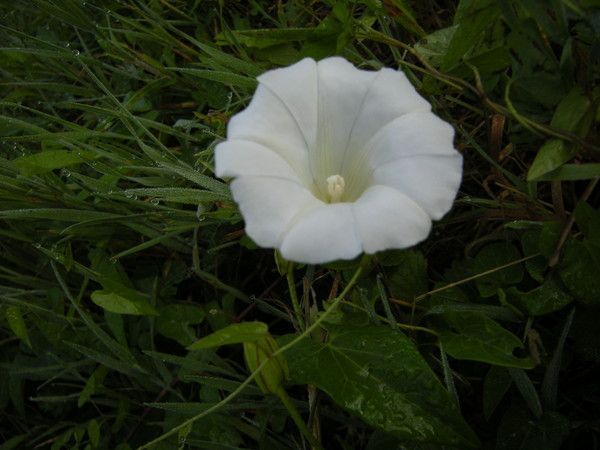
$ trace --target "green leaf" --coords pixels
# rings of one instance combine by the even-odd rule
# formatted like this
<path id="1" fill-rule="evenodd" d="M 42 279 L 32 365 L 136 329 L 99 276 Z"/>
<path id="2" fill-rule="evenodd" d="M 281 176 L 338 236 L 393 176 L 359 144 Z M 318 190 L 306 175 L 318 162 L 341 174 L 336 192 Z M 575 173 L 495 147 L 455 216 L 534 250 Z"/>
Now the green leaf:
<path id="1" fill-rule="evenodd" d="M 592 362 L 597 365 L 600 365 L 600 333 L 598 333 L 598 325 L 600 322 L 600 308 L 596 307 L 586 307 L 582 305 L 577 307 L 577 313 L 575 316 L 573 325 L 571 329 L 570 335 L 573 339 L 575 343 L 575 354 L 579 357 L 581 357 L 583 361 Z"/>
<path id="2" fill-rule="evenodd" d="M 5 312 L 5 316 L 8 323 L 11 329 L 17 337 L 27 344 L 31 348 L 32 346 L 29 337 L 28 330 L 20 310 L 19 306 L 8 306 Z"/>
<path id="3" fill-rule="evenodd" d="M 543 412 L 540 400 L 534 385 L 529 377 L 523 369 L 510 368 L 509 371 L 511 377 L 533 415 L 537 418 L 541 417 Z"/>
<path id="4" fill-rule="evenodd" d="M 100 435 L 101 431 L 99 425 L 95 419 L 92 419 L 88 422 L 87 427 L 87 432 L 91 443 L 93 447 L 97 447 L 99 445 L 100 439 Z"/>
<path id="5" fill-rule="evenodd" d="M 563 228 L 563 223 L 556 221 L 549 221 L 543 223 L 542 229 L 539 235 L 537 246 L 542 255 L 549 258 L 554 254 L 555 250 Z"/>
<path id="6" fill-rule="evenodd" d="M 509 301 L 526 313 L 533 316 L 537 316 L 551 313 L 560 310 L 571 302 L 572 298 L 554 278 L 550 278 L 540 286 L 527 292 L 522 292 L 515 288 L 509 288 L 506 292 Z"/>
<path id="7" fill-rule="evenodd" d="M 527 410 L 523 405 L 515 404 L 505 414 L 500 424 L 497 434 L 496 450 L 534 449 L 555 450 L 559 450 L 565 438 L 569 435 L 570 427 L 569 420 L 560 414 L 553 412 L 547 412 L 538 419 L 532 418 Z"/>
<path id="8" fill-rule="evenodd" d="M 516 336 L 482 313 L 474 312 L 448 312 L 443 315 L 444 322 L 439 331 L 439 338 L 443 345 L 445 351 L 454 358 L 466 360 L 478 361 L 501 366 L 523 368 L 531 368 L 535 365 L 531 358 L 519 358 L 513 355 L 514 350 L 523 348 L 521 341 Z"/>
<path id="9" fill-rule="evenodd" d="M 133 376 L 138 375 L 141 373 L 146 374 L 144 370 L 138 365 L 132 365 L 131 363 L 118 360 L 106 355 L 106 352 L 103 352 L 71 342 L 66 342 L 66 344 L 79 352 L 89 359 L 95 361 L 101 365 L 124 374 Z"/>
<path id="10" fill-rule="evenodd" d="M 600 305 L 600 245 L 596 245 L 592 242 L 588 240 L 581 242 L 572 240 L 567 242 L 560 267 L 560 277 L 564 284 L 571 294 L 579 300 L 590 305 Z"/>
<path id="11" fill-rule="evenodd" d="M 540 253 L 539 243 L 541 230 L 530 230 L 521 235 L 521 243 L 523 252 L 525 256 L 531 256 Z M 540 283 L 544 282 L 544 272 L 547 265 L 546 258 L 542 255 L 537 256 L 537 257 L 530 259 L 525 262 L 525 266 L 529 275 L 536 281 Z"/>
<path id="12" fill-rule="evenodd" d="M 575 211 L 575 216 L 578 227 L 583 233 L 587 240 L 597 245 L 600 245 L 600 210 L 595 209 L 585 202 L 580 201 L 577 205 Z"/>
<path id="13" fill-rule="evenodd" d="M 495 20 L 499 16 L 500 12 L 498 8 L 495 4 L 490 4 L 486 5 L 482 8 L 478 8 L 477 2 L 471 2 L 472 8 L 461 17 L 459 18 L 458 27 L 453 35 L 441 65 L 442 70 L 446 71 L 451 68 L 457 63 L 474 47 L 478 44 L 480 37 L 483 33 Z"/>
<path id="14" fill-rule="evenodd" d="M 119 314 L 142 315 L 158 315 L 156 309 L 148 302 L 147 298 L 138 292 L 132 289 L 123 287 L 117 292 L 106 290 L 97 290 L 91 293 L 91 300 L 97 305 L 108 311 Z"/>
<path id="15" fill-rule="evenodd" d="M 466 59 L 467 63 L 475 67 L 481 75 L 490 74 L 504 69 L 509 66 L 511 62 L 510 54 L 505 46 L 501 46 Z M 473 77 L 473 72 L 469 67 L 465 67 L 453 72 L 457 75 L 460 75 L 466 77 Z"/>
<path id="16" fill-rule="evenodd" d="M 78 406 L 79 408 L 85 404 L 102 384 L 105 378 L 108 371 L 107 367 L 100 365 L 95 370 L 90 376 L 87 380 L 84 387 L 80 393 L 78 399 Z"/>
<path id="17" fill-rule="evenodd" d="M 210 191 L 190 188 L 184 188 L 166 187 L 164 188 L 139 188 L 129 189 L 124 191 L 125 195 L 138 196 L 146 196 L 154 198 L 161 201 L 196 205 L 200 203 L 223 200 L 228 200 L 231 198 L 227 195 Z"/>
<path id="18" fill-rule="evenodd" d="M 559 378 L 563 360 L 563 354 L 564 348 L 569 331 L 572 325 L 575 312 L 575 308 L 573 308 L 567 318 L 562 330 L 554 353 L 547 367 L 542 383 L 541 391 L 544 404 L 547 408 L 552 410 L 556 409 L 557 405 Z"/>
<path id="19" fill-rule="evenodd" d="M 450 42 L 458 26 L 452 26 L 438 30 L 428 35 L 416 44 L 414 46 L 415 51 L 431 64 L 437 67 L 440 65 L 447 51 Z"/>
<path id="20" fill-rule="evenodd" d="M 268 326 L 262 322 L 254 321 L 256 322 L 244 322 L 229 325 L 199 340 L 187 347 L 190 350 L 197 350 L 218 347 L 224 345 L 235 344 L 247 342 L 253 342 L 268 335 Z"/>
<path id="21" fill-rule="evenodd" d="M 254 79 L 246 76 L 224 71 L 207 70 L 203 69 L 181 68 L 166 68 L 168 69 L 200 78 L 218 82 L 227 85 L 235 86 L 251 90 L 257 87 L 257 81 Z"/>
<path id="22" fill-rule="evenodd" d="M 556 109 L 551 122 L 551 126 L 571 132 L 575 132 L 583 119 L 589 111 L 591 104 L 590 99 L 582 93 L 583 92 L 579 86 L 575 86 L 563 99 L 559 104 Z"/>
<path id="23" fill-rule="evenodd" d="M 332 35 L 332 31 L 327 29 L 310 27 L 289 27 L 287 28 L 266 28 L 258 29 L 236 30 L 232 31 L 233 35 L 240 44 L 253 48 L 266 48 L 288 42 L 309 40 Z M 218 42 L 228 43 L 224 33 L 219 33 L 216 38 Z"/>
<path id="24" fill-rule="evenodd" d="M 483 385 L 483 410 L 486 420 L 489 420 L 499 404 L 501 402 L 512 383 L 512 379 L 507 369 L 496 366 L 492 366 L 486 375 Z"/>
<path id="25" fill-rule="evenodd" d="M 521 258 L 521 255 L 516 247 L 508 243 L 498 242 L 487 245 L 480 250 L 474 259 L 471 266 L 471 272 L 475 275 L 506 265 Z M 496 294 L 497 289 L 520 282 L 523 276 L 523 269 L 522 264 L 515 264 L 478 278 L 476 282 L 478 290 L 483 297 L 488 297 Z"/>
<path id="26" fill-rule="evenodd" d="M 340 325 L 327 324 L 328 341 L 322 344 L 305 338 L 286 352 L 292 384 L 313 384 L 326 393 L 339 405 L 358 416 L 371 426 L 386 431 L 405 441 L 425 442 L 464 446 L 477 446 L 477 439 L 460 415 L 451 397 L 423 359 L 411 341 L 403 334 L 386 326 L 363 325 L 348 322 Z"/>
<path id="27" fill-rule="evenodd" d="M 231 197 L 229 189 L 227 185 L 213 178 L 203 174 L 182 164 L 176 164 L 165 161 L 158 161 L 158 164 L 176 173 L 180 176 L 193 182 L 202 187 L 218 194 L 221 194 L 229 198 Z"/>
<path id="28" fill-rule="evenodd" d="M 393 17 L 401 26 L 418 37 L 421 37 L 425 35 L 425 32 L 416 19 L 412 8 L 410 4 L 407 0 L 390 0 L 391 7 L 399 9 L 399 13 L 394 14 Z"/>
<path id="29" fill-rule="evenodd" d="M 47 150 L 35 154 L 23 156 L 12 161 L 18 167 L 23 176 L 30 176 L 45 173 L 57 169 L 76 165 L 91 160 L 96 156 L 93 152 L 80 150 L 76 152 L 65 150 Z"/>
<path id="30" fill-rule="evenodd" d="M 556 169 L 543 174 L 536 178 L 536 181 L 564 181 L 585 180 L 600 177 L 600 163 L 590 163 L 586 164 L 564 164 Z"/>
<path id="31" fill-rule="evenodd" d="M 394 267 L 386 271 L 388 278 L 388 286 L 393 297 L 411 300 L 415 297 L 428 291 L 427 265 L 427 261 L 420 252 L 411 250 L 393 252 L 393 258 L 395 261 Z M 388 253 L 388 261 L 390 259 Z"/>
<path id="32" fill-rule="evenodd" d="M 155 323 L 157 332 L 165 336 L 178 342 L 183 346 L 190 345 L 195 339 L 194 329 L 189 324 L 196 324 L 200 323 L 204 320 L 205 314 L 204 310 L 198 306 L 187 304 L 170 304 L 159 309 L 159 316 Z"/>
<path id="33" fill-rule="evenodd" d="M 119 215 L 100 211 L 59 208 L 32 208 L 30 209 L 20 209 L 0 211 L 0 219 L 9 220 L 24 220 L 39 219 L 54 220 L 68 222 L 81 222 L 89 220 L 112 219 L 117 219 L 123 217 Z"/>
<path id="34" fill-rule="evenodd" d="M 21 444 L 31 436 L 27 433 L 18 435 L 9 438 L 0 446 L 0 450 L 12 450 L 20 448 L 23 448 Z"/>
<path id="35" fill-rule="evenodd" d="M 553 138 L 546 141 L 539 151 L 528 172 L 527 177 L 527 181 L 538 181 L 544 176 L 558 168 L 563 164 L 570 160 L 578 151 L 571 145 L 560 139 Z"/>
<path id="36" fill-rule="evenodd" d="M 579 131 L 579 134 L 585 135 L 589 126 L 589 121 L 583 121 L 590 110 L 591 103 L 589 99 L 584 95 L 579 87 L 575 87 L 563 99 L 559 104 L 556 109 L 551 122 L 551 126 L 571 132 Z M 572 144 L 559 139 L 548 139 L 539 151 L 527 174 L 527 181 L 538 180 L 555 170 L 568 161 L 577 153 L 577 148 Z"/>

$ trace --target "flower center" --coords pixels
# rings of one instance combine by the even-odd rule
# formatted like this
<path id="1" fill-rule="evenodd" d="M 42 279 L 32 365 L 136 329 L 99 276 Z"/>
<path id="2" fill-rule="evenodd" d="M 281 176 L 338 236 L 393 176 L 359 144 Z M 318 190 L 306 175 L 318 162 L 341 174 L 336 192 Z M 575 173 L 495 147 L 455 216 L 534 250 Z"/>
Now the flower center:
<path id="1" fill-rule="evenodd" d="M 345 182 L 344 178 L 339 174 L 329 176 L 326 180 L 327 184 L 327 189 L 329 197 L 330 203 L 335 203 L 340 202 L 345 190 Z"/>

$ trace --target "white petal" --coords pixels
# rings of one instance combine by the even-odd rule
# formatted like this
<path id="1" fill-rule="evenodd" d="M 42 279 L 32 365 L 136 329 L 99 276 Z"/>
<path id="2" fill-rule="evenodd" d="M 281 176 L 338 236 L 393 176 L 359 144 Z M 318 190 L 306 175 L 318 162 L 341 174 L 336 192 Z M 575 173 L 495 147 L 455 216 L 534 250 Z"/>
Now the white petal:
<path id="1" fill-rule="evenodd" d="M 308 183 L 312 183 L 312 177 L 309 170 L 308 157 L 308 147 L 299 125 L 285 104 L 271 91 L 265 86 L 261 84 L 257 89 L 248 107 L 231 118 L 228 125 L 227 135 L 228 139 L 246 140 L 258 143 L 276 152 L 293 167 L 302 179 Z"/>
<path id="2" fill-rule="evenodd" d="M 378 131 L 365 146 L 363 151 L 354 155 L 346 164 L 345 176 L 350 198 L 356 198 L 367 187 L 372 183 L 372 172 L 379 167 L 397 160 L 415 155 L 456 155 L 453 145 L 454 130 L 451 126 L 430 112 L 411 112 L 396 118 Z M 350 192 L 351 189 L 358 189 L 358 192 Z"/>
<path id="3" fill-rule="evenodd" d="M 279 250 L 286 259 L 302 263 L 315 264 L 328 262 L 340 259 L 352 259 L 362 252 L 361 243 L 357 234 L 356 225 L 352 210 L 352 203 L 337 203 L 333 204 L 325 204 L 298 218 L 297 222 L 288 231 Z"/>
<path id="4" fill-rule="evenodd" d="M 453 144 L 454 130 L 451 125 L 429 112 L 414 112 L 402 116 L 394 120 L 378 131 L 367 145 L 370 150 L 368 154 L 371 167 L 375 168 L 403 157 L 415 155 L 452 155 L 456 153 Z"/>
<path id="5" fill-rule="evenodd" d="M 451 207 L 461 182 L 462 170 L 462 157 L 457 151 L 452 154 L 447 156 L 435 155 L 421 155 L 402 158 L 388 164 L 384 164 L 373 171 L 373 178 L 375 183 L 392 187 L 407 195 L 423 208 L 432 219 L 439 220 Z"/>
<path id="6" fill-rule="evenodd" d="M 377 72 L 359 70 L 343 58 L 337 57 L 320 60 L 317 65 L 318 77 L 318 95 L 316 99 L 318 103 L 318 127 L 316 144 L 311 153 L 311 167 L 317 183 L 325 183 L 326 177 L 341 173 L 344 159 L 347 153 L 351 133 L 364 103 L 368 97 L 368 93 L 373 81 L 377 76 Z"/>
<path id="7" fill-rule="evenodd" d="M 363 194 L 353 205 L 354 211 L 363 248 L 366 253 L 373 253 L 387 249 L 410 247 L 425 239 L 428 235 L 431 227 L 430 217 L 413 201 L 401 192 L 389 187 L 376 185 L 369 188 Z"/>
<path id="8" fill-rule="evenodd" d="M 260 144 L 251 141 L 237 140 L 230 139 L 217 145 L 215 149 L 215 174 L 220 177 L 265 176 L 274 176 L 289 179 L 297 183 L 302 183 L 288 162 L 272 150 Z"/>
<path id="9" fill-rule="evenodd" d="M 416 111 L 426 112 L 431 110 L 431 105 L 422 97 L 418 93 L 409 81 L 403 72 L 387 68 L 377 71 L 377 77 L 372 84 L 363 104 L 352 133 L 350 146 L 360 151 L 374 134 L 387 124 L 398 117 Z"/>
<path id="10" fill-rule="evenodd" d="M 246 233 L 259 245 L 263 247 L 279 247 L 284 234 L 297 216 L 306 210 L 313 208 L 321 204 L 309 191 L 299 184 L 283 178 L 269 177 L 252 177 L 244 176 L 234 180 L 231 184 L 231 189 L 234 199 L 238 204 L 246 225 Z"/>
<path id="11" fill-rule="evenodd" d="M 257 78 L 260 83 L 265 86 L 280 99 L 294 118 L 306 141 L 308 148 L 312 148 L 316 138 L 317 120 L 317 64 L 312 58 L 306 58 L 290 66 L 273 70 L 266 72 Z"/>

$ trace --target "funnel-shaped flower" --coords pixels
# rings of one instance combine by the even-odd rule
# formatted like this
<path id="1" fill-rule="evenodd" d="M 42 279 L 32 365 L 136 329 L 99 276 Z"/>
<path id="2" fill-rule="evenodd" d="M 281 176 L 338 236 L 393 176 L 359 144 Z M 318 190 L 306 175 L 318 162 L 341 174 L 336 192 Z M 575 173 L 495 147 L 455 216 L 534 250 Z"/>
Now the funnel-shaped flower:
<path id="1" fill-rule="evenodd" d="M 333 57 L 316 62 L 308 58 L 288 67 L 266 72 L 257 79 L 260 83 L 249 106 L 229 121 L 226 140 L 215 149 L 216 174 L 221 177 L 234 177 L 231 190 L 245 220 L 247 234 L 260 246 L 278 248 L 285 259 L 307 263 L 321 263 L 339 259 L 351 259 L 362 252 L 371 253 L 392 248 L 407 248 L 425 239 L 429 233 L 432 219 L 440 219 L 451 207 L 461 181 L 462 157 L 453 147 L 454 129 L 432 113 L 429 103 L 418 94 L 402 72 L 386 68 L 376 72 L 359 70 L 343 58 Z"/>

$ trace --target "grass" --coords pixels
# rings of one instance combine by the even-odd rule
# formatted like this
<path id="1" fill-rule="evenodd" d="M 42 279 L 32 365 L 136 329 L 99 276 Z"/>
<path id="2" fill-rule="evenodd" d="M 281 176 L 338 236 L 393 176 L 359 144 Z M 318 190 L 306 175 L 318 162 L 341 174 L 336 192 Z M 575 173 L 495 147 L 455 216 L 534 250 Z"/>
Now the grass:
<path id="1" fill-rule="evenodd" d="M 151 448 L 262 449 L 311 448 L 281 402 L 254 386 L 239 346 L 188 352 L 185 347 L 214 331 L 244 321 L 264 321 L 285 351 L 291 377 L 285 389 L 316 439 L 327 449 L 422 449 L 463 448 L 476 437 L 485 448 L 598 449 L 599 302 L 598 121 L 598 7 L 591 1 L 339 1 L 309 2 L 138 0 L 102 1 L 40 0 L 0 3 L 0 449 L 134 449 L 156 440 Z M 363 69 L 401 68 L 439 115 L 456 127 L 456 145 L 465 158 L 463 183 L 453 210 L 435 226 L 429 239 L 412 250 L 380 253 L 362 265 L 363 276 L 351 282 L 359 261 L 291 268 L 245 236 L 243 222 L 226 184 L 213 176 L 213 147 L 225 137 L 228 119 L 247 105 L 262 71 L 310 56 L 316 59 L 339 53 Z M 326 327 L 332 356 L 316 369 L 306 354 L 323 351 Z M 398 431 L 399 397 L 420 411 L 402 421 L 409 431 Z M 360 360 L 341 328 L 366 345 L 373 359 Z M 352 407 L 359 394 L 373 399 L 380 416 Z M 365 378 L 365 391 L 338 391 L 340 376 L 352 382 Z M 435 427 L 434 437 L 419 438 L 418 423 Z M 297 329 L 298 316 L 310 325 L 302 335 Z M 377 401 L 376 385 L 390 391 Z M 412 400 L 407 392 L 418 392 L 427 401 Z M 322 314 L 328 302 L 341 306 Z"/>

